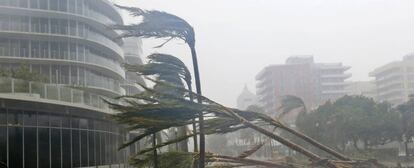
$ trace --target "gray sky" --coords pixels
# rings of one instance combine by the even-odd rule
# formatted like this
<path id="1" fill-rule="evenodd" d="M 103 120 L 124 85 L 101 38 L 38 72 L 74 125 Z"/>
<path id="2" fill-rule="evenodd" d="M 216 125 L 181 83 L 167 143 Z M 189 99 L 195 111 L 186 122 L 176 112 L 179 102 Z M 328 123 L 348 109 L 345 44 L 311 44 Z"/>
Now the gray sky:
<path id="1" fill-rule="evenodd" d="M 226 105 L 235 106 L 237 97 L 246 83 L 252 91 L 255 86 L 254 76 L 267 65 L 284 63 L 285 59 L 291 55 L 314 55 L 316 62 L 341 62 L 352 67 L 349 71 L 354 76 L 349 80 L 369 80 L 368 73 L 376 67 L 392 61 L 400 60 L 405 55 L 414 51 L 414 0 L 409 0 L 117 0 L 120 4 L 140 7 L 146 9 L 155 9 L 165 11 L 184 18 L 195 28 L 203 91 L 203 94 Z M 144 53 L 161 52 L 171 53 L 183 59 L 191 69 L 191 58 L 185 44 L 180 41 L 174 41 L 161 49 L 153 49 L 160 41 L 144 40 Z M 129 17 L 128 22 L 134 21 Z"/>

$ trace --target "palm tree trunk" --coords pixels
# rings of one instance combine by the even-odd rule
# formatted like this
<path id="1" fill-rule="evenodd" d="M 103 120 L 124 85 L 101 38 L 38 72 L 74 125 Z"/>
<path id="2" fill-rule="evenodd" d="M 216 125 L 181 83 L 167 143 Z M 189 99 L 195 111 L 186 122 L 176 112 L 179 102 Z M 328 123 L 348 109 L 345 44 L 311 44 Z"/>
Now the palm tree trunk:
<path id="1" fill-rule="evenodd" d="M 153 133 L 152 141 L 152 145 L 154 149 L 153 153 L 154 157 L 154 168 L 158 168 L 158 161 L 157 148 L 155 148 L 155 147 L 157 143 L 157 137 L 156 132 L 154 135 Z"/>
<path id="2" fill-rule="evenodd" d="M 315 162 L 318 162 L 323 160 L 321 157 L 302 147 L 284 138 L 256 125 L 250 122 L 230 109 L 223 106 L 224 109 L 238 119 L 239 119 L 242 124 L 263 134 L 270 138 L 271 138 L 277 141 L 291 149 L 304 155 L 310 159 Z M 325 165 L 320 165 L 330 168 L 336 168 L 338 167 L 329 162 L 327 162 L 323 164 Z"/>
<path id="3" fill-rule="evenodd" d="M 194 145 L 193 149 L 194 148 L 193 150 L 195 153 L 198 152 L 198 145 L 197 132 L 197 128 L 196 124 L 195 119 L 192 119 L 192 127 L 194 136 L 193 137 Z M 187 87 L 190 92 L 192 92 L 192 88 L 191 83 L 187 83 Z M 189 94 L 190 101 L 192 102 L 194 101 L 193 94 Z"/>
<path id="4" fill-rule="evenodd" d="M 188 44 L 190 48 L 192 57 L 194 72 L 195 81 L 196 85 L 196 91 L 198 95 L 197 98 L 198 103 L 202 103 L 202 101 L 201 94 L 202 96 L 200 77 L 198 63 L 197 56 L 195 48 L 195 41 L 192 43 L 190 43 Z M 204 168 L 205 166 L 205 138 L 204 123 L 204 119 L 203 112 L 200 112 L 199 116 L 199 120 L 200 148 L 199 168 Z"/>
<path id="5" fill-rule="evenodd" d="M 302 133 L 301 133 L 282 124 L 277 123 L 273 123 L 274 126 L 277 126 L 282 129 L 304 140 L 314 146 L 332 155 L 341 160 L 345 161 L 349 161 L 352 160 L 342 154 L 337 152 L 334 150 L 318 142 Z"/>

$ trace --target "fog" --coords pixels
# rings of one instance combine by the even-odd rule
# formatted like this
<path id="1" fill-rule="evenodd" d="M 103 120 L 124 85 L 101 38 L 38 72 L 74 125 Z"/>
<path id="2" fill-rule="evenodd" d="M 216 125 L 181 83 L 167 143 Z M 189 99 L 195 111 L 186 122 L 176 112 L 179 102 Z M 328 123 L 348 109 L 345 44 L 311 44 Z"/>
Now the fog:
<path id="1" fill-rule="evenodd" d="M 313 55 L 316 62 L 341 62 L 352 67 L 348 72 L 354 75 L 348 81 L 369 80 L 368 73 L 377 67 L 389 62 L 399 60 L 405 55 L 414 51 L 414 23 L 412 19 L 414 15 L 414 1 L 410 0 L 281 0 L 124 0 L 116 0 L 119 4 L 138 7 L 146 9 L 155 9 L 165 11 L 179 16 L 187 20 L 195 28 L 203 91 L 204 95 L 230 106 L 235 106 L 237 98 L 246 83 L 254 92 L 255 84 L 254 76 L 263 68 L 271 64 L 283 64 L 286 58 L 292 55 Z M 191 67 L 191 58 L 186 45 L 181 41 L 173 41 L 160 50 L 152 48 L 161 42 L 153 40 L 144 40 L 144 56 L 154 52 L 168 52 L 181 58 Z M 132 23 L 137 19 L 129 17 L 125 22 Z"/>

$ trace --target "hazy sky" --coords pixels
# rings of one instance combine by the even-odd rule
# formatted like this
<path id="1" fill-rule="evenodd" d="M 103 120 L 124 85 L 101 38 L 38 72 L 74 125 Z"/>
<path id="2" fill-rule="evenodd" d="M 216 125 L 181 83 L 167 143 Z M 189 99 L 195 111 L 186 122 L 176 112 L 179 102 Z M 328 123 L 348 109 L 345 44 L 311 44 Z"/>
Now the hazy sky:
<path id="1" fill-rule="evenodd" d="M 353 76 L 350 80 L 369 80 L 368 73 L 376 67 L 392 61 L 400 60 L 405 55 L 414 51 L 414 0 L 117 0 L 120 4 L 139 7 L 146 9 L 155 9 L 165 11 L 179 16 L 187 20 L 195 28 L 203 91 L 204 95 L 230 106 L 235 106 L 237 97 L 246 83 L 252 91 L 255 86 L 254 76 L 267 65 L 284 63 L 285 59 L 291 55 L 313 55 L 317 62 L 341 62 L 352 67 L 349 71 Z M 153 49 L 159 42 L 152 40 L 144 40 L 144 54 L 155 52 L 166 52 L 181 57 L 191 68 L 191 58 L 185 44 L 180 41 L 174 41 L 162 49 Z M 127 19 L 128 23 L 135 20 Z"/>

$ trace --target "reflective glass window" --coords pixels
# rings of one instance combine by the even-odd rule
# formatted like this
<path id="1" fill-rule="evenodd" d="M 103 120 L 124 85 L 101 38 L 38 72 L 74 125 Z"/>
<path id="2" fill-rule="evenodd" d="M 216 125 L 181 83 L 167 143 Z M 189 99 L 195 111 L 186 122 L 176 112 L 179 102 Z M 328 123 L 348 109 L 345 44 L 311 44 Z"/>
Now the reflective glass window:
<path id="1" fill-rule="evenodd" d="M 71 168 L 71 130 L 65 129 L 63 129 L 62 132 L 62 162 L 63 168 Z"/>
<path id="2" fill-rule="evenodd" d="M 31 44 L 31 57 L 34 58 L 41 58 L 40 53 L 41 49 L 40 47 L 40 43 L 35 41 L 32 41 Z"/>
<path id="3" fill-rule="evenodd" d="M 71 13 L 76 13 L 76 0 L 68 0 L 68 11 Z"/>
<path id="4" fill-rule="evenodd" d="M 79 125 L 81 129 L 88 129 L 88 120 L 84 118 L 81 118 L 79 121 Z"/>
<path id="5" fill-rule="evenodd" d="M 7 127 L 3 126 L 0 126 L 0 161 L 4 163 L 7 163 Z"/>
<path id="6" fill-rule="evenodd" d="M 28 128 L 26 127 L 24 131 L 24 152 L 25 166 L 26 168 L 31 167 L 35 167 L 33 166 L 37 165 L 37 129 L 35 128 Z"/>
<path id="7" fill-rule="evenodd" d="M 81 166 L 85 167 L 88 166 L 88 132 L 84 130 L 82 130 L 81 132 L 80 130 L 81 144 L 80 142 L 81 150 Z"/>
<path id="8" fill-rule="evenodd" d="M 39 43 L 40 45 L 40 57 L 43 58 L 49 58 L 49 46 L 48 42 L 41 42 Z M 48 74 L 47 76 L 49 76 Z"/>
<path id="9" fill-rule="evenodd" d="M 9 130 L 9 167 L 12 168 L 22 168 L 23 166 L 23 136 L 22 134 L 23 132 L 21 127 L 9 127 L 8 132 Z"/>
<path id="10" fill-rule="evenodd" d="M 75 167 L 79 167 L 80 165 L 80 134 L 79 130 L 72 130 L 72 156 L 73 166 Z"/>
<path id="11" fill-rule="evenodd" d="M 37 112 L 35 111 L 24 111 L 24 115 L 23 117 L 24 121 L 24 125 L 27 126 L 36 126 L 37 124 Z"/>
<path id="12" fill-rule="evenodd" d="M 49 132 L 49 128 L 38 128 L 38 136 L 39 140 L 38 144 L 39 148 L 39 167 L 49 167 L 50 159 L 50 149 Z"/>
<path id="13" fill-rule="evenodd" d="M 55 168 L 61 167 L 61 134 L 61 130 L 59 129 L 51 129 L 51 167 Z"/>
<path id="14" fill-rule="evenodd" d="M 8 1 L 10 0 L 0 0 L 0 5 L 7 6 L 8 5 Z"/>
<path id="15" fill-rule="evenodd" d="M 47 113 L 40 113 L 39 111 L 38 116 L 38 125 L 41 126 L 49 126 L 49 114 Z"/>
<path id="16" fill-rule="evenodd" d="M 59 10 L 62 11 L 66 12 L 67 10 L 68 4 L 67 0 L 56 0 L 54 1 L 59 1 Z M 70 0 L 72 1 L 74 0 Z"/>
<path id="17" fill-rule="evenodd" d="M 48 0 L 39 0 L 39 7 L 40 9 L 44 9 L 47 10 L 48 8 Z"/>
<path id="18" fill-rule="evenodd" d="M 11 125 L 23 125 L 23 122 L 22 111 L 18 110 L 8 109 L 8 124 Z"/>
<path id="19" fill-rule="evenodd" d="M 7 110 L 3 108 L 0 108 L 0 125 L 6 125 L 7 123 Z"/>
<path id="20" fill-rule="evenodd" d="M 28 7 L 28 2 L 29 4 L 28 0 L 19 0 L 19 7 L 26 8 Z"/>
<path id="21" fill-rule="evenodd" d="M 95 136 L 94 139 L 95 137 L 95 162 L 97 165 L 101 165 L 101 153 L 102 153 L 100 149 L 101 149 L 101 144 L 100 133 L 98 132 L 94 132 Z"/>
<path id="22" fill-rule="evenodd" d="M 84 4 L 83 0 L 76 0 L 76 13 L 82 15 L 83 15 L 83 8 Z"/>
<path id="23" fill-rule="evenodd" d="M 88 149 L 89 157 L 89 165 L 92 166 L 96 164 L 95 160 L 96 156 L 95 149 L 96 144 L 95 133 L 92 131 L 90 131 L 88 132 L 89 136 L 88 134 L 89 138 L 88 136 L 89 140 L 88 138 L 89 144 L 88 143 L 89 147 L 89 151 Z"/>
<path id="24" fill-rule="evenodd" d="M 58 10 L 58 0 L 50 0 L 49 6 L 50 4 L 50 10 Z"/>
<path id="25" fill-rule="evenodd" d="M 30 8 L 36 9 L 39 8 L 38 0 L 30 0 Z"/>
<path id="26" fill-rule="evenodd" d="M 61 125 L 62 117 L 57 115 L 51 115 L 50 118 L 50 126 L 53 127 L 61 127 Z"/>

